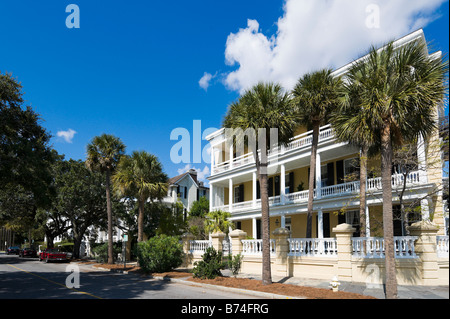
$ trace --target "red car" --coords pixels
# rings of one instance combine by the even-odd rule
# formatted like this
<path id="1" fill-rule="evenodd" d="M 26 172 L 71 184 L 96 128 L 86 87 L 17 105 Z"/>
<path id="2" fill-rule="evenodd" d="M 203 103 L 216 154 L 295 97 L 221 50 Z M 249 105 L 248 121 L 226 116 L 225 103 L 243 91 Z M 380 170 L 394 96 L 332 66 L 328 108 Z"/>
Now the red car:
<path id="1" fill-rule="evenodd" d="M 61 252 L 59 249 L 55 248 L 46 248 L 44 251 L 39 254 L 39 261 L 41 261 L 45 260 L 45 262 L 54 261 L 68 261 L 67 256 L 65 252 Z"/>
<path id="2" fill-rule="evenodd" d="M 37 254 L 35 249 L 29 247 L 22 249 L 19 253 L 19 257 L 37 257 Z"/>

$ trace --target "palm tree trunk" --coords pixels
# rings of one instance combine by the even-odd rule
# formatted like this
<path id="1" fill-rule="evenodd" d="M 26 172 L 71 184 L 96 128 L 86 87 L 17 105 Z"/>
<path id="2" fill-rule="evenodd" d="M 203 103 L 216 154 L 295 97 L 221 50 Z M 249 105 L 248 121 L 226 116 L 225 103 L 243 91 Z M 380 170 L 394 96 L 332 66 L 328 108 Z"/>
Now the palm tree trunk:
<path id="1" fill-rule="evenodd" d="M 313 123 L 313 134 L 311 152 L 310 164 L 309 185 L 308 201 L 307 210 L 307 221 L 306 238 L 312 238 L 312 216 L 313 210 L 314 190 L 314 186 L 316 166 L 317 146 L 318 148 L 319 133 L 320 123 Z"/>
<path id="2" fill-rule="evenodd" d="M 107 208 L 108 230 L 108 264 L 112 264 L 114 263 L 113 256 L 113 239 L 112 218 L 112 210 L 111 203 L 110 182 L 110 171 L 106 170 L 106 188 Z"/>
<path id="3" fill-rule="evenodd" d="M 144 207 L 145 201 L 141 199 L 139 199 L 138 202 L 139 206 L 138 219 L 138 242 L 142 242 L 143 241 L 143 237 L 144 219 Z"/>
<path id="4" fill-rule="evenodd" d="M 366 237 L 366 190 L 367 168 L 367 159 L 368 149 L 365 145 L 361 148 L 360 163 L 360 237 Z"/>
<path id="5" fill-rule="evenodd" d="M 260 183 L 261 203 L 262 227 L 262 238 L 263 242 L 262 249 L 262 281 L 263 285 L 267 285 L 272 284 L 271 271 L 270 248 L 270 237 L 269 208 L 268 187 L 267 164 L 260 164 L 258 170 Z"/>
<path id="6" fill-rule="evenodd" d="M 383 205 L 383 228 L 384 232 L 385 254 L 386 280 L 385 284 L 386 286 L 386 299 L 397 299 L 397 284 L 394 249 L 393 228 L 392 194 L 391 170 L 392 162 L 392 147 L 390 127 L 389 123 L 385 123 L 381 135 L 381 161 L 382 187 L 383 195 L 382 193 Z"/>

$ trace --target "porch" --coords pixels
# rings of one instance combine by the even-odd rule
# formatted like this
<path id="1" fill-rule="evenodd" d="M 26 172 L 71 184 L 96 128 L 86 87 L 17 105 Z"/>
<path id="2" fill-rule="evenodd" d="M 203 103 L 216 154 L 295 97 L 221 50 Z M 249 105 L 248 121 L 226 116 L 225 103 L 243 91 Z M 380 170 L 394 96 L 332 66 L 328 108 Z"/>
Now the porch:
<path id="1" fill-rule="evenodd" d="M 290 232 L 284 228 L 279 228 L 274 231 L 270 242 L 272 273 L 278 276 L 330 280 L 337 275 L 340 280 L 358 282 L 374 285 L 382 284 L 384 279 L 385 259 L 384 238 L 380 237 L 352 237 L 355 230 L 351 225 L 343 223 L 333 228 L 334 237 L 322 238 L 290 238 Z M 426 221 L 421 221 L 410 226 L 411 236 L 394 236 L 396 267 L 398 283 L 402 285 L 448 285 L 449 275 L 449 267 L 448 236 L 437 236 L 438 227 Z M 186 256 L 185 267 L 192 267 L 194 261 L 199 260 L 207 247 L 213 247 L 226 255 L 230 254 L 234 255 L 243 254 L 241 273 L 261 275 L 262 265 L 262 239 L 247 239 L 247 234 L 243 231 L 238 229 L 231 232 L 227 238 L 224 234 L 212 234 L 211 240 L 201 241 L 195 241 L 187 234 L 183 238 Z"/>

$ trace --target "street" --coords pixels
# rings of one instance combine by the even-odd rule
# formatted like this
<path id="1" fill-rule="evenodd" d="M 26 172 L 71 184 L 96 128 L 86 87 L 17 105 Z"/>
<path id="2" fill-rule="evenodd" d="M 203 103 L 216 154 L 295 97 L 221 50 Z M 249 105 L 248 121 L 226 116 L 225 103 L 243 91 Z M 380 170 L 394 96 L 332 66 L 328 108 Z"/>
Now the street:
<path id="1" fill-rule="evenodd" d="M 38 258 L 20 258 L 16 255 L 6 255 L 0 252 L 0 299 L 248 299 L 261 298 L 254 296 L 210 289 L 172 282 L 141 277 L 131 274 L 124 274 L 101 271 L 93 271 L 83 267 L 79 267 L 79 286 L 73 285 L 77 282 L 74 278 L 75 273 L 71 273 L 70 270 L 66 271 L 66 267 L 76 265 L 75 263 L 49 263 L 39 262 Z M 69 287 L 65 286 L 69 276 L 69 282 Z"/>

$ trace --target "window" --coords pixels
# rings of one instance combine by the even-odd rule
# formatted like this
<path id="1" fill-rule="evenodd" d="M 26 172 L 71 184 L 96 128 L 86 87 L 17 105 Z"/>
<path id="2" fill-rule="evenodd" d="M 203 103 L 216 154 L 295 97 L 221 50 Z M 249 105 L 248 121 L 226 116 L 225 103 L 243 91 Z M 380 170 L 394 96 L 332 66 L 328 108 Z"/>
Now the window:
<path id="1" fill-rule="evenodd" d="M 325 187 L 328 186 L 328 174 L 327 165 L 322 165 L 321 168 L 321 187 Z"/>
<path id="2" fill-rule="evenodd" d="M 358 180 L 359 178 L 359 169 L 360 171 L 359 164 L 359 159 L 357 157 L 353 158 L 344 160 L 344 177 L 346 181 L 351 181 Z"/>
<path id="3" fill-rule="evenodd" d="M 285 192 L 286 196 L 288 194 L 290 194 L 290 174 L 285 174 Z"/>

